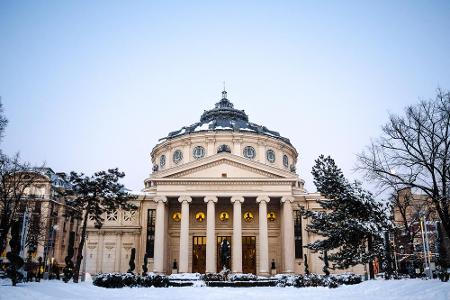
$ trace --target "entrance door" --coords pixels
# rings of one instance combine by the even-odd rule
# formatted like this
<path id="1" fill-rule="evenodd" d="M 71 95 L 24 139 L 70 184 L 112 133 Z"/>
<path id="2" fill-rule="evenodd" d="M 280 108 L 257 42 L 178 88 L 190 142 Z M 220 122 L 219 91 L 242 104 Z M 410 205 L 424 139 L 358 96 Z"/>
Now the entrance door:
<path id="1" fill-rule="evenodd" d="M 205 273 L 206 263 L 206 236 L 194 236 L 193 239 L 193 249 L 192 268 L 192 272 L 195 273 L 199 273 L 203 274 Z"/>
<path id="2" fill-rule="evenodd" d="M 249 273 L 256 274 L 256 237 L 254 236 L 242 236 L 242 263 L 243 273 Z"/>
<path id="3" fill-rule="evenodd" d="M 227 269 L 231 269 L 231 236 L 218 236 L 217 239 L 217 272 L 220 272 L 223 268 L 222 259 L 223 261 L 222 254 L 223 251 L 222 247 L 226 248 L 225 247 L 222 243 L 225 239 L 227 241 L 229 246 L 228 249 L 228 255 L 227 253 L 228 258 L 226 261 L 225 265 Z M 224 250 L 227 251 L 225 248 Z"/>

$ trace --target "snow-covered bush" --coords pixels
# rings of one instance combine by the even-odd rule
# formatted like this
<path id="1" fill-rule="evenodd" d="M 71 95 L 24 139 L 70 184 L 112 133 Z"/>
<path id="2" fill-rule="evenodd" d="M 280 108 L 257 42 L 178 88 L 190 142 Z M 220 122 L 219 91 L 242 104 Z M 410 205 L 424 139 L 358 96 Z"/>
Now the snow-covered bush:
<path id="1" fill-rule="evenodd" d="M 215 281 L 224 281 L 226 280 L 225 276 L 221 273 L 209 273 L 211 274 L 206 274 L 202 275 L 201 280 L 206 281 L 204 282 Z"/>
<path id="2" fill-rule="evenodd" d="M 129 273 L 104 273 L 102 274 L 98 274 L 94 280 L 93 284 L 100 287 L 111 288 L 134 287 L 138 286 L 143 287 L 152 287 L 150 286 L 159 287 L 168 287 L 169 283 L 169 280 L 166 276 L 158 275 L 151 273 L 145 276 L 142 276 Z"/>
<path id="3" fill-rule="evenodd" d="M 361 283 L 362 279 L 361 276 L 350 273 L 346 273 L 338 275 L 332 275 L 328 276 L 316 274 L 300 275 L 281 274 L 274 277 L 277 279 L 277 286 L 282 287 L 288 286 L 299 287 L 324 287 L 335 288 L 341 285 L 349 285 Z"/>
<path id="4" fill-rule="evenodd" d="M 351 285 L 358 284 L 362 282 L 362 277 L 353 273 L 345 273 L 337 275 L 332 275 L 333 278 L 334 276 L 336 280 L 339 285 Z"/>
<path id="5" fill-rule="evenodd" d="M 228 277 L 228 280 L 232 282 L 239 281 L 257 281 L 257 276 L 249 273 L 250 274 L 233 274 Z"/>

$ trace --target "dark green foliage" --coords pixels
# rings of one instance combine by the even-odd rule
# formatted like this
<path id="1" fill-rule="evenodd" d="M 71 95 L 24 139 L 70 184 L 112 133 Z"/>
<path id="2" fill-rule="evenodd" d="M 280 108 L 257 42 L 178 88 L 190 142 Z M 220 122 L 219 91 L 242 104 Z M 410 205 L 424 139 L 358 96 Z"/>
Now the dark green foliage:
<path id="1" fill-rule="evenodd" d="M 143 272 L 142 271 L 142 276 L 146 276 L 148 271 L 148 266 L 147 268 L 148 260 L 148 256 L 146 252 L 144 255 L 144 256 L 142 268 Z"/>
<path id="2" fill-rule="evenodd" d="M 136 250 L 137 249 L 133 248 L 132 247 L 131 252 L 129 263 L 129 268 L 127 272 L 129 273 L 133 273 L 133 272 L 135 268 L 135 262 Z"/>
<path id="3" fill-rule="evenodd" d="M 11 239 L 9 243 L 11 249 L 6 255 L 6 256 L 10 263 L 7 269 L 7 275 L 11 280 L 14 287 L 19 281 L 23 279 L 23 274 L 18 271 L 24 264 L 24 260 L 19 256 L 21 244 L 20 246 L 20 225 L 18 221 L 14 221 L 11 227 Z"/>
<path id="4" fill-rule="evenodd" d="M 74 265 L 72 261 L 74 253 L 74 248 L 75 232 L 71 231 L 69 235 L 68 252 L 67 256 L 65 258 L 65 264 L 66 264 L 63 270 L 63 280 L 66 284 L 73 276 Z"/>
<path id="5" fill-rule="evenodd" d="M 349 183 L 332 158 L 321 155 L 317 160 L 312 172 L 317 189 L 326 199 L 318 201 L 324 211 L 317 211 L 301 209 L 304 218 L 310 218 L 311 222 L 307 226 L 308 231 L 324 237 L 323 239 L 309 243 L 306 247 L 315 251 L 328 251 L 328 258 L 334 268 L 343 269 L 354 265 L 367 263 L 377 256 L 382 258 L 383 252 L 383 231 L 389 228 L 390 223 L 387 218 L 386 209 L 383 205 L 375 201 L 371 193 L 363 189 L 359 182 Z M 372 235 L 374 248 L 367 250 L 367 240 Z"/>

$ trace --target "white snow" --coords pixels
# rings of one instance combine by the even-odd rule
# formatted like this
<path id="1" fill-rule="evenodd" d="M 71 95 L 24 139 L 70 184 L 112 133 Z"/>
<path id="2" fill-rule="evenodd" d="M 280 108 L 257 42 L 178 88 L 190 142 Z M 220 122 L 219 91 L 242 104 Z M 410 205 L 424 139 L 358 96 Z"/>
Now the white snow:
<path id="1" fill-rule="evenodd" d="M 179 274 L 173 274 L 169 275 L 169 279 L 178 280 L 199 280 L 201 276 L 201 274 L 199 273 L 181 273 Z"/>
<path id="2" fill-rule="evenodd" d="M 388 300 L 450 300 L 450 282 L 445 283 L 435 280 L 408 279 L 406 280 L 377 280 L 364 282 L 358 285 L 340 287 L 335 289 L 323 288 L 281 288 L 275 287 L 253 288 L 216 288 L 202 287 L 160 288 L 134 288 L 108 289 L 93 286 L 91 282 L 85 282 L 77 284 L 71 283 L 66 284 L 61 281 L 43 281 L 39 283 L 22 283 L 15 287 L 10 286 L 10 280 L 0 280 L 0 300 L 49 300 L 53 299 L 84 300 L 99 300 L 103 299 L 114 300 L 134 299 L 132 300 L 149 299 L 162 300 L 166 299 L 189 300 L 199 299 L 232 300 L 272 299 L 277 300 L 303 299 L 312 300 L 324 299 L 343 300 L 373 300 L 377 299 Z"/>

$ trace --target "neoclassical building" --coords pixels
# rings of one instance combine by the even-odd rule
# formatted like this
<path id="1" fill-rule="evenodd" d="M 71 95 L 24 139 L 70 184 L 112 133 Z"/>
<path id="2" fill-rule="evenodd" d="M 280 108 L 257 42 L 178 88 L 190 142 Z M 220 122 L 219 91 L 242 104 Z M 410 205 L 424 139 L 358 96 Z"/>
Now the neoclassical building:
<path id="1" fill-rule="evenodd" d="M 248 116 L 244 111 L 236 109 L 227 98 L 227 93 L 223 90 L 222 98 L 213 109 L 205 111 L 198 122 L 170 133 L 157 144 L 150 153 L 154 171 L 145 181 L 145 187 L 134 202 L 139 208 L 135 211 L 112 211 L 107 214 L 105 224 L 99 231 L 90 223 L 85 255 L 87 272 L 126 272 L 131 249 L 136 248 L 137 271 L 141 271 L 145 253 L 148 258 L 147 268 L 157 273 L 190 272 L 209 273 L 221 271 L 224 264 L 233 272 L 266 275 L 273 273 L 304 273 L 304 257 L 307 257 L 310 271 L 321 273 L 323 265 L 317 254 L 303 248 L 305 244 L 318 238 L 305 231 L 306 221 L 300 217 L 299 207 L 320 208 L 316 201 L 321 195 L 305 192 L 304 182 L 296 173 L 298 153 L 289 140 L 276 132 L 250 122 Z M 224 261 L 223 251 L 229 251 L 229 259 Z M 351 270 L 362 274 L 363 269 Z"/>

